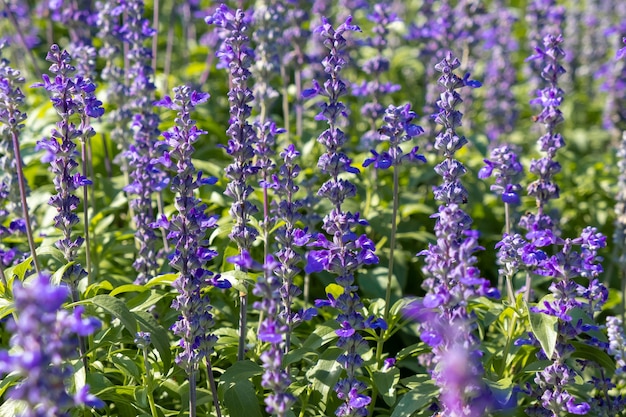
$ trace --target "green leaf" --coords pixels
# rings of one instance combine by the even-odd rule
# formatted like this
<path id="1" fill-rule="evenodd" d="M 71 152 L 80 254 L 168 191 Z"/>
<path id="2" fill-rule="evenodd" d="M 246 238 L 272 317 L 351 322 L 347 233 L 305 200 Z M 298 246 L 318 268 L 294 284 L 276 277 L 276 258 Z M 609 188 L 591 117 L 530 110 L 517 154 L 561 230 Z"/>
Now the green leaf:
<path id="1" fill-rule="evenodd" d="M 147 290 L 146 286 L 141 285 L 129 284 L 125 284 L 127 285 L 122 285 L 113 289 L 110 293 L 109 295 L 113 297 L 114 297 L 119 294 L 123 293 L 132 292 L 143 292 Z"/>
<path id="2" fill-rule="evenodd" d="M 249 290 L 248 284 L 255 281 L 254 275 L 240 270 L 229 270 L 221 273 L 221 277 L 227 279 L 231 284 L 234 289 L 238 290 L 240 294 L 247 294 Z"/>
<path id="3" fill-rule="evenodd" d="M 394 367 L 387 371 L 383 372 L 378 371 L 373 373 L 373 381 L 379 393 L 382 395 L 385 402 L 388 406 L 392 406 L 395 402 L 396 398 L 396 391 L 395 387 L 399 380 L 400 374 L 400 370 Z"/>
<path id="4" fill-rule="evenodd" d="M 17 416 L 22 415 L 25 410 L 25 403 L 20 401 L 15 400 L 8 398 L 0 407 L 0 417 L 13 417 Z"/>
<path id="5" fill-rule="evenodd" d="M 134 336 L 137 331 L 137 323 L 134 315 L 129 310 L 123 301 L 108 295 L 98 295 L 96 296 L 78 303 L 85 304 L 90 303 L 97 307 L 101 308 L 106 312 L 119 319 L 123 326 Z"/>
<path id="6" fill-rule="evenodd" d="M 151 336 L 151 341 L 158 352 L 163 363 L 163 374 L 167 374 L 171 366 L 171 353 L 169 339 L 169 332 L 155 320 L 151 314 L 145 311 L 134 312 L 136 320 L 139 324 L 140 330 L 150 332 Z"/>
<path id="7" fill-rule="evenodd" d="M 558 333 L 557 325 L 559 321 L 557 317 L 548 315 L 543 313 L 534 313 L 529 310 L 530 322 L 533 333 L 539 342 L 547 358 L 552 358 L 556 344 Z"/>
<path id="8" fill-rule="evenodd" d="M 4 271 L 6 276 L 7 280 L 17 277 L 21 281 L 23 281 L 27 271 L 31 270 L 32 256 L 30 256 L 18 264 L 8 268 Z"/>
<path id="9" fill-rule="evenodd" d="M 320 394 L 318 407 L 325 412 L 330 396 L 330 394 L 337 382 L 343 370 L 337 359 L 343 350 L 334 346 L 325 350 L 312 368 L 306 373 L 306 377 L 312 382 L 313 391 Z"/>
<path id="10" fill-rule="evenodd" d="M 220 387 L 225 386 L 225 389 L 241 380 L 248 380 L 248 379 L 262 374 L 263 370 L 261 366 L 249 360 L 244 360 L 242 361 L 238 361 L 228 368 L 220 378 Z"/>
<path id="11" fill-rule="evenodd" d="M 344 288 L 337 284 L 333 283 L 329 284 L 325 287 L 325 293 L 328 294 L 332 295 L 335 299 L 338 299 L 340 295 L 344 294 Z"/>
<path id="12" fill-rule="evenodd" d="M 489 387 L 495 398 L 499 403 L 503 405 L 508 403 L 513 393 L 513 388 L 516 386 L 511 379 L 507 377 L 496 381 L 484 380 Z"/>
<path id="13" fill-rule="evenodd" d="M 159 285 L 169 285 L 171 286 L 173 282 L 178 278 L 179 273 L 166 273 L 168 274 L 159 275 L 150 279 L 144 286 L 148 288 Z"/>
<path id="14" fill-rule="evenodd" d="M 425 407 L 434 401 L 438 394 L 439 390 L 431 380 L 404 394 L 390 417 L 408 417 L 417 411 Z"/>
<path id="15" fill-rule="evenodd" d="M 226 390 L 224 397 L 224 406 L 228 409 L 230 417 L 263 417 L 259 402 L 256 396 L 254 387 L 252 383 L 246 379 L 239 381 Z"/>
<path id="16" fill-rule="evenodd" d="M 571 344 L 576 349 L 572 352 L 571 357 L 584 359 L 593 361 L 594 362 L 601 366 L 606 373 L 609 379 L 615 372 L 615 363 L 611 357 L 604 351 L 596 347 L 580 342 L 572 341 Z"/>

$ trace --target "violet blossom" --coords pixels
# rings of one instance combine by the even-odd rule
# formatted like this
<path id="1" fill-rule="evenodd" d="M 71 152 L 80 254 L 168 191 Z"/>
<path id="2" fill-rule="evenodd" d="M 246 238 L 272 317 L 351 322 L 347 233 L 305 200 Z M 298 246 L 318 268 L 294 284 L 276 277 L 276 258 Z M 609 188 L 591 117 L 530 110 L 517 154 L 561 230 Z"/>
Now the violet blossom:
<path id="1" fill-rule="evenodd" d="M 360 84 L 352 84 L 352 94 L 372 100 L 361 107 L 361 113 L 369 123 L 369 130 L 361 136 L 360 146 L 366 149 L 374 146 L 374 142 L 380 138 L 376 126 L 385 111 L 382 101 L 385 95 L 398 91 L 401 86 L 388 82 L 383 82 L 382 75 L 389 71 L 390 65 L 389 59 L 383 55 L 388 45 L 389 26 L 399 19 L 397 15 L 391 12 L 391 6 L 385 3 L 376 3 L 367 18 L 375 24 L 372 30 L 375 35 L 363 43 L 376 50 L 376 56 L 365 61 L 362 66 L 363 71 L 368 75 L 368 81 L 364 81 Z"/>
<path id="2" fill-rule="evenodd" d="M 222 47 L 216 54 L 229 68 L 232 86 L 228 94 L 230 118 L 227 131 L 228 143 L 225 147 L 227 153 L 233 158 L 233 162 L 225 169 L 225 175 L 229 180 L 224 194 L 233 199 L 229 213 L 234 223 L 229 237 L 237 246 L 240 253 L 249 250 L 259 233 L 250 223 L 250 219 L 259 209 L 248 199 L 253 191 L 249 178 L 257 173 L 258 167 L 253 163 L 254 151 L 253 145 L 257 139 L 254 127 L 247 121 L 251 114 L 251 104 L 254 99 L 252 91 L 248 86 L 248 80 L 251 75 L 250 68 L 252 64 L 253 52 L 249 46 L 248 27 L 248 19 L 244 11 L 240 9 L 233 11 L 223 4 L 216 9 L 215 13 L 205 19 L 207 24 L 213 24 L 222 30 L 225 37 Z M 245 347 L 247 312 L 247 293 L 240 294 L 239 343 L 238 359 L 243 361 L 245 354 Z"/>
<path id="3" fill-rule="evenodd" d="M 56 192 L 49 200 L 49 204 L 57 209 L 58 214 L 54 217 L 55 227 L 61 231 L 62 236 L 56 243 L 57 248 L 61 250 L 67 262 L 75 262 L 78 255 L 78 251 L 84 240 L 82 236 L 73 236 L 72 228 L 79 222 L 79 217 L 75 212 L 81 200 L 76 195 L 78 188 L 90 185 L 91 181 L 75 170 L 78 166 L 75 139 L 94 135 L 93 129 L 85 122 L 91 118 L 100 117 L 103 113 L 102 103 L 94 96 L 96 86 L 89 80 L 78 76 L 74 78 L 75 68 L 71 63 L 73 58 L 66 51 L 53 44 L 45 60 L 51 62 L 50 71 L 54 76 L 53 80 L 44 73 L 42 83 L 35 84 L 36 87 L 43 87 L 47 90 L 53 105 L 61 120 L 57 124 L 57 128 L 53 129 L 51 137 L 40 140 L 37 145 L 38 149 L 47 151 L 42 160 L 50 163 L 50 170 L 56 176 L 53 180 Z M 64 272 L 64 277 L 71 285 L 73 299 L 77 301 L 76 287 L 79 280 L 86 276 L 86 272 L 79 263 L 75 263 Z M 80 115 L 81 125 L 77 127 L 70 119 L 73 114 Z"/>
<path id="4" fill-rule="evenodd" d="M 331 238 L 322 233 L 315 235 L 310 245 L 319 248 L 308 253 L 305 272 L 310 273 L 325 270 L 336 275 L 336 282 L 343 290 L 337 298 L 328 293 L 328 300 L 317 300 L 316 306 L 331 306 L 339 310 L 337 321 L 341 328 L 335 331 L 339 337 L 338 346 L 344 351 L 337 360 L 346 371 L 346 377 L 339 380 L 335 387 L 338 398 L 344 402 L 336 412 L 336 416 L 364 416 L 368 414 L 367 407 L 373 399 L 364 393 L 368 387 L 356 377 L 363 363 L 363 359 L 359 353 L 359 349 L 367 347 L 367 343 L 359 332 L 365 329 L 387 326 L 381 319 L 365 318 L 361 313 L 363 306 L 357 293 L 358 287 L 355 283 L 355 273 L 360 267 L 378 263 L 373 242 L 365 235 L 358 236 L 352 229 L 360 224 L 366 224 L 357 213 L 343 212 L 342 205 L 345 200 L 356 195 L 356 187 L 347 179 L 339 177 L 344 173 L 359 173 L 357 169 L 351 166 L 351 160 L 341 151 L 348 139 L 340 126 L 347 114 L 347 109 L 340 99 L 347 91 L 347 86 L 340 76 L 340 71 L 347 63 L 344 51 L 347 44 L 344 34 L 348 31 L 361 31 L 358 26 L 353 25 L 350 17 L 335 29 L 324 16 L 322 26 L 315 28 L 329 52 L 322 62 L 328 77 L 322 86 L 314 79 L 312 88 L 304 91 L 304 97 L 324 96 L 328 100 L 320 103 L 321 112 L 316 116 L 316 120 L 325 120 L 329 127 L 317 138 L 326 149 L 319 159 L 318 167 L 322 173 L 330 177 L 320 188 L 318 195 L 329 200 L 334 208 L 323 219 L 323 228 Z"/>
<path id="5" fill-rule="evenodd" d="M 179 292 L 171 306 L 180 312 L 178 320 L 172 327 L 174 334 L 181 338 L 179 344 L 182 349 L 175 361 L 186 371 L 190 378 L 194 378 L 201 361 L 210 355 L 217 337 L 208 332 L 213 323 L 210 301 L 204 289 L 211 285 L 220 288 L 230 288 L 230 283 L 207 269 L 205 265 L 218 255 L 216 251 L 206 247 L 206 234 L 208 229 L 216 227 L 217 217 L 206 215 L 206 205 L 195 195 L 202 185 L 215 184 L 216 178 L 203 176 L 202 172 L 195 169 L 192 160 L 194 145 L 205 132 L 197 128 L 196 123 L 190 116 L 196 106 L 208 100 L 209 94 L 191 90 L 188 86 L 174 88 L 174 97 L 166 96 L 155 104 L 177 111 L 176 124 L 163 134 L 164 140 L 162 144 L 168 147 L 159 161 L 167 168 L 176 172 L 170 183 L 170 187 L 175 193 L 175 203 L 176 213 L 169 219 L 163 216 L 153 226 L 161 227 L 168 231 L 167 237 L 174 246 L 174 251 L 169 257 L 169 264 L 180 273 L 173 285 Z"/>
<path id="6" fill-rule="evenodd" d="M 427 294 L 409 306 L 406 313 L 419 320 L 422 340 L 432 348 L 434 365 L 441 364 L 431 370 L 435 383 L 441 387 L 440 404 L 444 415 L 452 415 L 462 409 L 466 416 L 480 416 L 491 406 L 490 392 L 481 380 L 483 372 L 475 329 L 475 316 L 467 310 L 468 301 L 481 296 L 499 297 L 498 291 L 492 287 L 489 281 L 480 277 L 480 272 L 474 264 L 478 261 L 474 253 L 482 249 L 478 244 L 478 232 L 471 229 L 472 218 L 460 207 L 467 202 L 468 194 L 459 178 L 467 171 L 462 163 L 454 158 L 454 154 L 466 144 L 467 140 L 455 130 L 461 125 L 462 113 L 455 108 L 463 102 L 457 90 L 464 87 L 478 87 L 481 83 L 469 80 L 469 75 L 460 78 L 454 72 L 460 65 L 460 61 L 449 51 L 443 60 L 434 67 L 441 74 L 437 83 L 443 90 L 437 103 L 439 110 L 432 118 L 443 127 L 436 136 L 434 148 L 442 152 L 446 159 L 435 167 L 435 171 L 443 178 L 443 184 L 434 188 L 435 199 L 442 202 L 437 213 L 433 217 L 437 218 L 435 228 L 436 242 L 417 255 L 425 257 L 424 273 L 426 277 L 422 285 Z M 446 371 L 445 359 L 457 349 L 463 349 L 468 360 L 467 369 L 460 373 Z"/>

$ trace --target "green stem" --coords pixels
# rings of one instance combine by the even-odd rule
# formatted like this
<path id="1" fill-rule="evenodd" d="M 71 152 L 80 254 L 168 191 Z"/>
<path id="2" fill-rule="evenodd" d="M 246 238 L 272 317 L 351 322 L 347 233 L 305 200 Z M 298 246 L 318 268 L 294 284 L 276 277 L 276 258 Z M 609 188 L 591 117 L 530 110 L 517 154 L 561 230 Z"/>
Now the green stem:
<path id="1" fill-rule="evenodd" d="M 196 417 L 197 413 L 196 408 L 197 401 L 196 394 L 196 371 L 192 370 L 189 375 L 189 417 Z"/>
<path id="2" fill-rule="evenodd" d="M 159 415 L 157 411 L 153 393 L 153 382 L 151 366 L 149 362 L 148 356 L 147 347 L 143 347 L 143 355 L 145 370 L 146 370 L 145 377 L 145 382 L 148 400 L 151 413 L 153 417 L 158 417 Z"/>
<path id="3" fill-rule="evenodd" d="M 240 325 L 239 332 L 238 360 L 241 361 L 245 359 L 245 350 L 247 327 L 247 312 L 248 298 L 247 291 L 243 292 L 240 292 L 240 310 L 239 321 Z M 247 284 L 245 284 L 247 288 Z"/>
<path id="4" fill-rule="evenodd" d="M 209 356 L 207 356 L 206 361 L 207 370 L 209 383 L 213 399 L 213 403 L 216 410 L 217 417 L 221 417 L 221 410 L 219 402 L 218 393 L 216 385 L 214 376 L 213 375 L 211 362 Z"/>
<path id="5" fill-rule="evenodd" d="M 282 91 L 282 106 L 284 122 L 285 134 L 285 139 L 286 143 L 290 143 L 290 113 L 288 91 L 288 82 L 285 65 L 281 63 L 280 68 L 281 79 L 283 80 Z"/>
<path id="6" fill-rule="evenodd" d="M 18 135 L 15 129 L 11 129 L 11 134 L 16 162 L 16 166 L 23 214 L 27 232 L 27 237 L 31 254 L 37 275 L 40 275 L 40 267 L 37 256 L 36 251 L 32 229 L 26 194 L 26 182 L 24 176 Z"/>
<path id="7" fill-rule="evenodd" d="M 388 322 L 389 318 L 391 295 L 391 286 L 393 275 L 394 258 L 396 239 L 397 219 L 399 204 L 399 181 L 398 166 L 394 166 L 393 181 L 393 201 L 392 218 L 390 242 L 389 257 L 389 261 L 387 283 L 385 298 L 385 303 L 384 318 L 385 322 Z"/>
<path id="8" fill-rule="evenodd" d="M 89 194 L 89 186 L 85 185 L 83 188 L 83 199 L 84 231 L 85 247 L 87 282 L 87 286 L 90 286 L 92 275 L 92 268 L 90 239 L 89 228 Z M 87 138 L 83 135 L 81 139 L 82 174 L 86 178 L 88 178 L 88 169 L 87 167 L 89 162 L 87 149 L 88 145 Z"/>

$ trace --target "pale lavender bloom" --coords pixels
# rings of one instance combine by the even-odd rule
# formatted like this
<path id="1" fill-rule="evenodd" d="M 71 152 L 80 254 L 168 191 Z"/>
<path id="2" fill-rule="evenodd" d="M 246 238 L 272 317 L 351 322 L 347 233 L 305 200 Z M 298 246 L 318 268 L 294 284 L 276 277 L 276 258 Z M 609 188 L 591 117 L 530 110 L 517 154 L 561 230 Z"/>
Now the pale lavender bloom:
<path id="1" fill-rule="evenodd" d="M 491 406 L 490 392 L 481 381 L 483 371 L 476 337 L 473 332 L 475 328 L 475 316 L 466 309 L 470 300 L 480 296 L 500 297 L 498 291 L 491 287 L 490 282 L 480 276 L 475 252 L 482 249 L 478 244 L 478 232 L 470 229 L 472 220 L 459 204 L 466 203 L 468 194 L 459 179 L 467 170 L 453 155 L 467 143 L 464 136 L 459 135 L 456 130 L 461 124 L 462 114 L 456 108 L 463 100 L 455 90 L 469 86 L 479 86 L 478 82 L 469 80 L 469 76 L 459 77 L 454 72 L 461 64 L 449 51 L 445 57 L 434 68 L 441 73 L 438 83 L 443 90 L 437 103 L 439 110 L 433 119 L 442 127 L 435 140 L 435 149 L 442 151 L 446 159 L 435 167 L 435 171 L 443 177 L 443 185 L 434 187 L 435 198 L 443 203 L 436 214 L 435 234 L 438 240 L 417 255 L 425 257 L 424 273 L 426 277 L 422 285 L 427 294 L 407 307 L 407 314 L 420 322 L 420 335 L 423 341 L 431 347 L 434 355 L 432 360 L 436 367 L 432 372 L 435 382 L 443 389 L 440 401 L 444 415 L 460 415 L 461 409 L 473 416 L 479 415 Z M 467 359 L 467 366 L 453 370 L 446 367 L 451 355 Z"/>

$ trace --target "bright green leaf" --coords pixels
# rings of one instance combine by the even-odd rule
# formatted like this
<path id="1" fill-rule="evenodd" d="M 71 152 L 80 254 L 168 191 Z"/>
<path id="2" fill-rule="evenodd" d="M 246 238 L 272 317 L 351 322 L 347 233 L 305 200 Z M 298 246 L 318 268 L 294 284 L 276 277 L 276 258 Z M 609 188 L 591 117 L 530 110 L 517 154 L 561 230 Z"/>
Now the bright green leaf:
<path id="1" fill-rule="evenodd" d="M 559 321 L 557 317 L 548 315 L 543 313 L 537 313 L 529 312 L 531 327 L 534 335 L 540 343 L 541 347 L 548 358 L 552 358 L 556 345 L 558 333 L 557 325 Z"/>
<path id="2" fill-rule="evenodd" d="M 408 417 L 417 411 L 427 406 L 433 402 L 438 395 L 439 389 L 431 382 L 427 382 L 404 394 L 390 417 Z"/>

